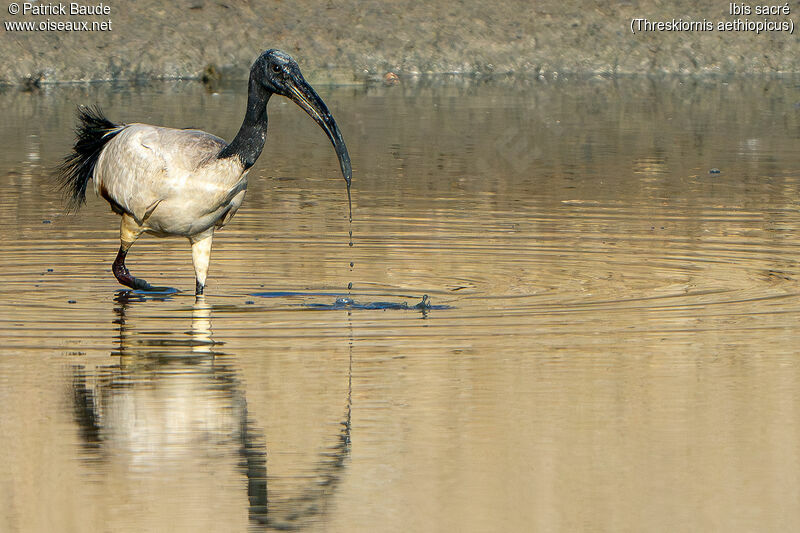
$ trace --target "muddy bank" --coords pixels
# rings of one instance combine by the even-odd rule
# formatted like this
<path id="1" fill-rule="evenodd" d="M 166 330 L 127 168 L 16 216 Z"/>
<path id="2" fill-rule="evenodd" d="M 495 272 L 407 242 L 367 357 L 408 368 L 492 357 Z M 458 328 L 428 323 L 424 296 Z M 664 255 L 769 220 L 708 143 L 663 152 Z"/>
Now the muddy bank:
<path id="1" fill-rule="evenodd" d="M 534 3 L 516 0 L 496 4 L 474 0 L 422 3 L 412 1 L 316 2 L 307 1 L 179 0 L 165 4 L 151 0 L 128 2 L 113 0 L 97 9 L 98 3 L 77 3 L 78 13 L 71 12 L 71 3 L 19 3 L 16 15 L 10 1 L 2 4 L 3 29 L 0 35 L 0 83 L 17 84 L 31 78 L 49 82 L 202 77 L 204 72 L 229 78 L 243 78 L 258 51 L 275 46 L 295 55 L 311 81 L 356 82 L 394 72 L 399 74 L 434 73 L 551 75 L 566 72 L 617 74 L 644 73 L 722 74 L 800 72 L 796 35 L 791 33 L 800 12 L 800 0 L 781 5 L 779 15 L 756 15 L 756 5 L 746 5 L 751 13 L 730 14 L 730 3 L 719 1 L 701 7 L 690 1 L 635 1 L 592 2 L 547 0 Z"/>

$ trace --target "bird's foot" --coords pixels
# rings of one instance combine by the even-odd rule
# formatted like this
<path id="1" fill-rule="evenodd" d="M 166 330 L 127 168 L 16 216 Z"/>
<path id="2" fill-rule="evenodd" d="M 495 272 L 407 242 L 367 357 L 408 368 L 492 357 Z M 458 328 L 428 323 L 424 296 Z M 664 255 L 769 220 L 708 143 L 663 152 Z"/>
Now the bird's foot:
<path id="1" fill-rule="evenodd" d="M 154 286 L 150 284 L 143 279 L 139 278 L 132 278 L 133 282 L 131 288 L 135 291 L 158 293 L 172 293 L 179 292 L 178 290 L 172 287 L 164 286 Z"/>
<path id="2" fill-rule="evenodd" d="M 129 271 L 124 262 L 127 252 L 121 247 L 115 260 L 112 266 L 112 272 L 120 283 L 136 291 L 159 293 L 171 293 L 180 292 L 176 289 L 171 287 L 155 286 L 151 285 L 143 279 L 134 277 Z"/>
<path id="3" fill-rule="evenodd" d="M 135 290 L 148 291 L 152 291 L 153 289 L 152 285 L 151 285 L 143 279 L 139 278 L 131 277 L 132 284 L 132 288 Z"/>

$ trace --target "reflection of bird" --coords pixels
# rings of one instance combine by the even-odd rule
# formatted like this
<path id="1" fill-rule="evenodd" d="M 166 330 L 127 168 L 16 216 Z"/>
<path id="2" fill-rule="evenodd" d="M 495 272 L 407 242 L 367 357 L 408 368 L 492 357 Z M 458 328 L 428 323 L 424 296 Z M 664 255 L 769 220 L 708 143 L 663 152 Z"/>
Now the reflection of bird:
<path id="1" fill-rule="evenodd" d="M 304 79 L 295 61 L 284 52 L 269 49 L 257 59 L 251 68 L 246 116 L 239 131 L 230 144 L 215 136 L 199 130 L 166 128 L 142 124 L 113 124 L 97 109 L 80 109 L 75 147 L 60 168 L 60 182 L 73 208 L 84 202 L 88 180 L 93 179 L 96 192 L 110 204 L 113 211 L 122 216 L 120 236 L 121 245 L 112 269 L 119 282 L 134 289 L 154 290 L 146 281 L 132 276 L 125 265 L 127 250 L 144 231 L 159 236 L 183 235 L 191 241 L 197 293 L 202 295 L 206 281 L 213 231 L 229 221 L 242 203 L 247 185 L 247 173 L 260 155 L 266 140 L 267 124 L 266 104 L 273 94 L 285 95 L 306 111 L 324 130 L 334 145 L 343 174 L 349 186 L 352 173 L 348 151 L 335 121 L 323 101 Z"/>
<path id="2" fill-rule="evenodd" d="M 277 477 L 277 486 L 270 489 L 267 468 L 267 439 L 249 411 L 246 390 L 233 356 L 215 350 L 224 343 L 215 340 L 212 325 L 213 307 L 199 296 L 191 310 L 191 329 L 182 336 L 183 327 L 176 331 L 152 331 L 150 327 L 160 323 L 159 315 L 141 315 L 159 300 L 147 295 L 123 293 L 115 297 L 118 349 L 111 354 L 120 357 L 116 364 L 98 366 L 91 372 L 81 365 L 73 368 L 72 390 L 74 418 L 78 427 L 86 464 L 102 474 L 102 483 L 111 492 L 139 486 L 138 497 L 161 496 L 158 487 L 168 486 L 168 496 L 186 504 L 179 508 L 168 506 L 172 520 L 191 519 L 191 513 L 175 511 L 194 508 L 191 503 L 223 496 L 228 490 L 218 482 L 233 464 L 227 458 L 240 458 L 235 464 L 245 485 L 250 521 L 267 530 L 300 530 L 325 511 L 343 476 L 350 452 L 352 373 L 352 350 L 350 355 L 343 417 L 326 421 L 326 446 L 298 470 Z M 295 475 L 301 482 L 286 489 L 280 481 Z"/>

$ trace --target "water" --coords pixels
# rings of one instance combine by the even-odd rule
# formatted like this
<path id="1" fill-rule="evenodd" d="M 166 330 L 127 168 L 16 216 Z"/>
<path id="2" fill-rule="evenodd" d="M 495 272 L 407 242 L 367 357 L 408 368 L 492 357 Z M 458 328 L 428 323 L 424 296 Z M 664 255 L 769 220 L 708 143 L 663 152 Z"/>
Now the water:
<path id="1" fill-rule="evenodd" d="M 800 365 L 796 342 L 800 320 L 800 151 L 800 93 L 797 80 L 592 80 L 430 84 L 418 86 L 318 88 L 342 127 L 353 161 L 353 222 L 348 224 L 347 194 L 329 141 L 310 119 L 290 103 L 273 98 L 267 148 L 252 173 L 244 207 L 215 239 L 206 298 L 195 301 L 190 249 L 186 240 L 142 237 L 127 256 L 133 274 L 184 292 L 154 296 L 122 294 L 109 269 L 118 247 L 118 218 L 93 194 L 79 214 L 64 216 L 46 173 L 69 148 L 75 104 L 99 103 L 114 120 L 198 127 L 231 139 L 243 114 L 245 96 L 239 83 L 211 94 L 195 83 L 47 88 L 41 93 L 0 92 L 4 113 L 0 142 L 0 531 L 255 531 L 290 528 L 306 531 L 672 531 L 676 530 L 785 531 L 800 528 Z"/>

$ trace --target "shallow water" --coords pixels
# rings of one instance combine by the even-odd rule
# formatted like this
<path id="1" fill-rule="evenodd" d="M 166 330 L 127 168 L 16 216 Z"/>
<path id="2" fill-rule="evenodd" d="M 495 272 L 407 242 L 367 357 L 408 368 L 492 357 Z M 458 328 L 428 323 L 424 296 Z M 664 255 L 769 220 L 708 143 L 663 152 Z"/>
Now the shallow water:
<path id="1" fill-rule="evenodd" d="M 131 250 L 128 264 L 135 275 L 184 292 L 158 296 L 120 293 L 109 267 L 118 246 L 118 218 L 92 193 L 80 213 L 64 216 L 47 172 L 69 148 L 75 104 L 100 103 L 112 119 L 201 128 L 230 139 L 236 132 L 246 101 L 240 84 L 207 93 L 199 83 L 45 88 L 41 93 L 0 92 L 4 116 L 0 134 L 0 531 L 228 531 L 288 529 L 315 531 L 672 531 L 676 530 L 785 531 L 800 528 L 800 362 L 796 342 L 800 321 L 800 150 L 799 80 L 592 80 L 504 83 L 451 83 L 390 87 L 319 88 L 342 129 L 353 159 L 353 243 L 349 248 L 346 193 L 331 146 L 316 125 L 292 104 L 273 98 L 267 148 L 252 172 L 246 203 L 215 240 L 206 298 L 196 301 L 188 242 L 144 236 Z"/>

